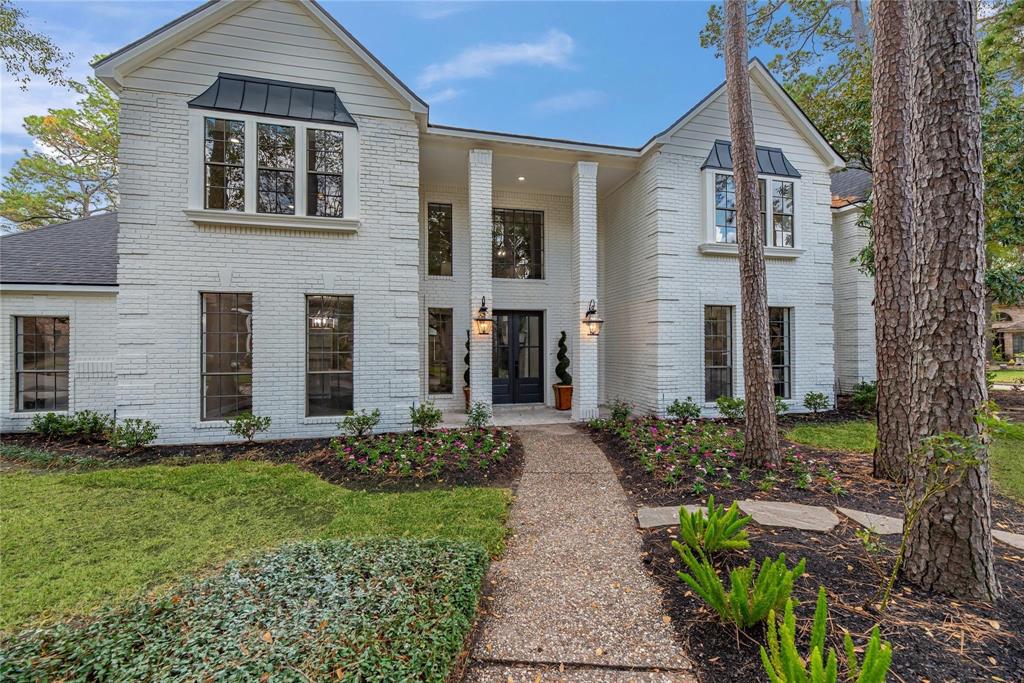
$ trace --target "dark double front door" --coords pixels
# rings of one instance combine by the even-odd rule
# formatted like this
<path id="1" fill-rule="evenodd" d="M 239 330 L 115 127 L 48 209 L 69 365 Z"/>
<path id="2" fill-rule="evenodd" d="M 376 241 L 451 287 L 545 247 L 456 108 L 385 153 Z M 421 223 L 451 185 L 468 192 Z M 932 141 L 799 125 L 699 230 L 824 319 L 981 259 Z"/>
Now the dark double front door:
<path id="1" fill-rule="evenodd" d="M 527 403 L 539 403 L 544 401 L 543 376 L 543 321 L 541 312 L 496 311 L 494 315 L 493 345 L 493 380 L 492 399 L 494 404 Z"/>

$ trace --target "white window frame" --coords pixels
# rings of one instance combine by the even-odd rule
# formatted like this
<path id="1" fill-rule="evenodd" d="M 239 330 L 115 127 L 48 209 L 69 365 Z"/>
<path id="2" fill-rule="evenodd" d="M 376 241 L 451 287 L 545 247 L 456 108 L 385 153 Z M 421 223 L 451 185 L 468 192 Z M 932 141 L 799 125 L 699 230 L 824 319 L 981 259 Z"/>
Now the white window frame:
<path id="1" fill-rule="evenodd" d="M 358 128 L 327 123 L 195 108 L 189 110 L 189 189 L 186 216 L 198 225 L 226 225 L 343 232 L 355 232 L 360 225 L 359 176 L 359 133 Z M 204 121 L 206 117 L 239 121 L 245 124 L 245 162 L 244 171 L 245 185 L 244 212 L 205 208 L 204 195 L 205 162 L 204 147 Z M 257 152 L 257 122 L 295 127 L 295 214 L 269 214 L 256 212 Z M 344 137 L 343 217 L 312 216 L 306 215 L 308 170 L 307 165 L 307 134 L 308 129 L 318 129 L 342 132 Z"/>
<path id="2" fill-rule="evenodd" d="M 763 237 L 766 258 L 793 259 L 804 253 L 803 242 L 803 212 L 800 205 L 801 195 L 801 179 L 788 176 L 758 174 L 757 179 L 765 181 L 767 194 L 766 215 Z M 702 201 L 704 220 L 704 241 L 698 249 L 703 253 L 718 255 L 738 254 L 737 244 L 717 242 L 715 187 L 715 175 L 735 176 L 731 170 L 708 168 L 702 170 Z M 770 246 L 773 233 L 773 215 L 771 197 L 773 180 L 793 183 L 793 247 L 780 247 Z"/>

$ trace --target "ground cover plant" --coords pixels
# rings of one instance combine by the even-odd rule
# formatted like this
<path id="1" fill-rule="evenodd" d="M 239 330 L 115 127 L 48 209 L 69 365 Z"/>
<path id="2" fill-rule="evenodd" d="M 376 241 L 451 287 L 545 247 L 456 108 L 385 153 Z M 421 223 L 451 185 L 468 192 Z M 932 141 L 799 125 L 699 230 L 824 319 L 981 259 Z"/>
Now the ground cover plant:
<path id="1" fill-rule="evenodd" d="M 463 487 L 412 492 L 379 493 L 336 487 L 294 466 L 254 462 L 229 462 L 187 466 L 148 466 L 99 470 L 85 473 L 9 474 L 0 475 L 3 533 L 0 538 L 0 628 L 5 629 L 83 613 L 105 603 L 116 603 L 137 596 L 140 592 L 226 560 L 292 540 L 323 538 L 375 537 L 451 538 L 476 541 L 493 553 L 501 549 L 509 493 L 504 489 Z"/>
<path id="2" fill-rule="evenodd" d="M 24 632 L 4 638 L 0 677 L 5 680 L 260 680 L 290 681 L 327 680 L 394 681 L 401 680 L 445 681 L 470 630 L 488 557 L 485 547 L 473 542 L 394 540 L 328 541 L 296 543 L 242 562 L 231 562 L 215 575 L 180 585 L 157 596 L 100 612 L 88 620 Z"/>

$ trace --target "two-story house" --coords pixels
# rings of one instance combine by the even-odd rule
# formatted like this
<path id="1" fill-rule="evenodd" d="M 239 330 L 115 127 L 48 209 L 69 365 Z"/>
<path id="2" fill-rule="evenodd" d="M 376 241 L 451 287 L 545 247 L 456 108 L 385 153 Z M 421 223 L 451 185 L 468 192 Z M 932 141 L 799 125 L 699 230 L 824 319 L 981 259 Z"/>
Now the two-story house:
<path id="1" fill-rule="evenodd" d="M 642 411 L 662 412 L 671 401 L 690 396 L 712 414 L 717 396 L 743 394 L 739 283 L 727 99 L 723 85 L 638 148 L 447 127 L 430 121 L 428 106 L 314 1 L 213 0 L 96 63 L 95 73 L 118 94 L 121 103 L 120 210 L 111 214 L 4 238 L 0 335 L 10 350 L 2 365 L 0 408 L 3 429 L 23 429 L 36 411 L 94 409 L 158 422 L 161 442 L 213 442 L 230 438 L 226 419 L 246 409 L 273 419 L 268 439 L 334 434 L 339 416 L 352 409 L 380 409 L 385 429 L 405 428 L 410 405 L 430 399 L 449 412 L 463 411 L 465 376 L 472 400 L 489 404 L 552 404 L 557 339 L 566 332 L 574 386 L 572 417 L 587 419 L 604 403 L 621 398 Z M 836 393 L 831 175 L 844 162 L 758 60 L 749 67 L 758 152 L 776 393 L 798 410 L 806 392 Z"/>

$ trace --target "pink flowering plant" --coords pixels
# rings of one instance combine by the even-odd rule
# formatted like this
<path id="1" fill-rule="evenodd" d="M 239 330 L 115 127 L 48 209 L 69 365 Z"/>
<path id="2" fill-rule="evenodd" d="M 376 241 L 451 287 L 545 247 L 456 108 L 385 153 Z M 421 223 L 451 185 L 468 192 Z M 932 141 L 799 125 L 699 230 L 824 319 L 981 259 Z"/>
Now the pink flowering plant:
<path id="1" fill-rule="evenodd" d="M 424 432 L 387 433 L 367 436 L 343 436 L 334 438 L 330 444 L 346 469 L 370 476 L 412 478 L 440 478 L 455 473 L 475 472 L 485 473 L 508 456 L 512 446 L 512 435 L 509 430 L 498 428 L 460 428 L 456 429 L 440 429 Z"/>

